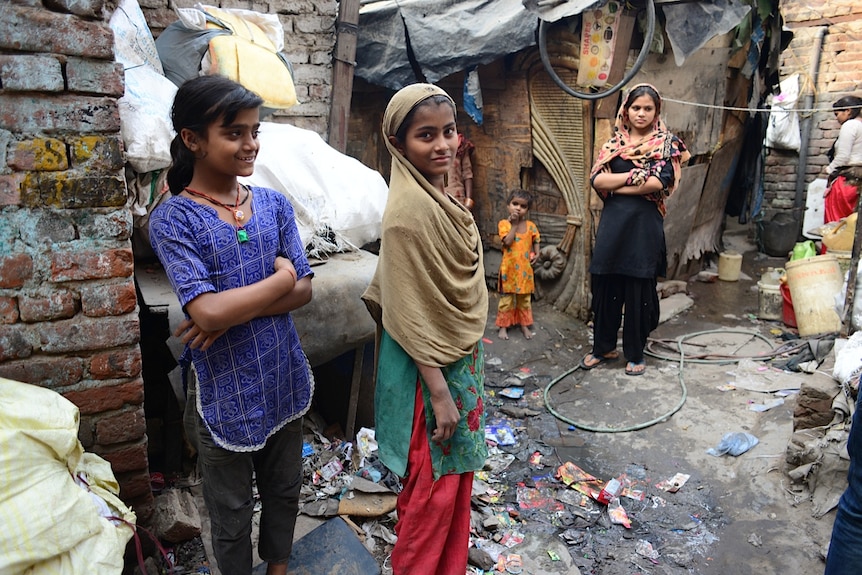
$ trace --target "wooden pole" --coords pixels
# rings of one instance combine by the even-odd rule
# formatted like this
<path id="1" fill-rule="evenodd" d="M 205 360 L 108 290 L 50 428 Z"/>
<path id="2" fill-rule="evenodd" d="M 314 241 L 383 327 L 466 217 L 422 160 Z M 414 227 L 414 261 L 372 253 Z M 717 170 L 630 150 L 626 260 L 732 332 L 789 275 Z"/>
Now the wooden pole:
<path id="1" fill-rule="evenodd" d="M 856 212 L 857 216 L 850 266 L 848 273 L 847 285 L 844 302 L 841 335 L 844 337 L 851 335 L 852 314 L 854 305 L 857 271 L 860 254 L 860 249 L 862 249 L 862 226 L 859 225 L 859 219 L 862 218 L 862 200 L 857 200 L 857 208 Z"/>
<path id="2" fill-rule="evenodd" d="M 346 153 L 348 128 L 353 85 L 358 28 L 360 0 L 340 0 L 336 28 L 337 37 L 333 55 L 332 93 L 328 144 L 342 153 Z"/>

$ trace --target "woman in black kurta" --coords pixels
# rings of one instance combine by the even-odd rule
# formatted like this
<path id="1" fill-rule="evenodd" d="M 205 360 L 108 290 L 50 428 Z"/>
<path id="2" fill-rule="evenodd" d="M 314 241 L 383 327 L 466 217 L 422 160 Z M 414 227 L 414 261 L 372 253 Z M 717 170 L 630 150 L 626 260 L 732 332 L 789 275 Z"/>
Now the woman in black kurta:
<path id="1" fill-rule="evenodd" d="M 641 83 L 629 90 L 617 115 L 613 137 L 604 145 L 592 170 L 591 183 L 604 202 L 590 268 L 594 327 L 594 349 L 580 361 L 581 368 L 588 369 L 619 357 L 616 347 L 619 327 L 623 322 L 623 352 L 627 361 L 626 374 L 641 375 L 645 371 L 644 350 L 648 335 L 659 323 L 659 301 L 656 291 L 657 277 L 666 273 L 666 250 L 663 226 L 666 200 L 678 185 L 681 166 L 690 156 L 681 140 L 669 133 L 660 118 L 661 99 L 654 87 Z"/>

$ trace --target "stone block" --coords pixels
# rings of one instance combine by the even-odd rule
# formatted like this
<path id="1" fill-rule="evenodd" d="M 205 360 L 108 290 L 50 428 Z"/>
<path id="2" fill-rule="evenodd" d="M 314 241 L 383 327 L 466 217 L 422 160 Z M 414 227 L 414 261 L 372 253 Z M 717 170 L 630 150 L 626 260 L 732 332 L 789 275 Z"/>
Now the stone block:
<path id="1" fill-rule="evenodd" d="M 185 491 L 174 489 L 168 489 L 155 498 L 155 503 L 153 521 L 153 526 L 156 536 L 174 543 L 178 543 L 192 539 L 201 534 L 201 523 L 200 516 L 192 495 Z"/>

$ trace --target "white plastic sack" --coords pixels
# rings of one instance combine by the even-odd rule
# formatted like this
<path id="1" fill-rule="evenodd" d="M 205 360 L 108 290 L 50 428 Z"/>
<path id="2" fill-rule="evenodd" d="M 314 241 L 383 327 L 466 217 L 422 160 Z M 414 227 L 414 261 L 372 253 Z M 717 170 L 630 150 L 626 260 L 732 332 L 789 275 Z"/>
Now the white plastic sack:
<path id="1" fill-rule="evenodd" d="M 857 381 L 862 370 L 862 331 L 855 331 L 841 346 L 837 345 L 840 340 L 836 341 L 835 350 L 835 360 L 833 368 L 833 378 L 837 381 L 845 385 L 850 386 Z M 854 320 L 856 313 L 854 309 Z"/>
<path id="2" fill-rule="evenodd" d="M 798 101 L 799 91 L 799 74 L 794 74 L 780 83 L 780 93 L 773 98 L 766 134 L 766 146 L 772 148 L 799 151 L 801 146 L 801 141 L 798 114 L 794 109 Z"/>
<path id="3" fill-rule="evenodd" d="M 170 145 L 175 134 L 170 119 L 171 108 L 177 88 L 169 79 L 146 66 L 125 70 L 125 95 L 118 100 L 121 125 L 121 133 L 126 153 L 126 160 L 135 172 L 145 173 L 166 168 L 171 164 Z"/>
<path id="4" fill-rule="evenodd" d="M 240 178 L 246 184 L 272 188 L 287 196 L 295 209 L 300 234 L 311 255 L 318 257 L 326 253 L 356 249 L 379 238 L 382 216 L 388 194 L 388 186 L 380 173 L 331 147 L 315 132 L 280 123 L 262 122 L 259 140 L 261 145 L 252 177 Z"/>
<path id="5" fill-rule="evenodd" d="M 128 163 L 136 172 L 144 173 L 164 168 L 170 164 L 170 143 L 174 135 L 170 120 L 170 112 L 177 87 L 164 76 L 154 40 L 137 0 L 122 0 L 111 17 L 109 24 L 114 34 L 114 50 L 117 61 L 124 65 L 125 73 L 125 93 L 118 101 L 122 135 Z"/>
<path id="6" fill-rule="evenodd" d="M 118 497 L 119 488 L 108 462 L 93 454 L 85 452 L 78 438 L 79 413 L 77 407 L 56 392 L 37 386 L 0 378 L 0 526 L 0 573 L 7 575 L 33 575 L 47 573 L 60 575 L 119 574 L 123 571 L 125 546 L 133 534 L 135 515 Z M 111 516 L 120 518 L 129 523 L 112 520 Z"/>

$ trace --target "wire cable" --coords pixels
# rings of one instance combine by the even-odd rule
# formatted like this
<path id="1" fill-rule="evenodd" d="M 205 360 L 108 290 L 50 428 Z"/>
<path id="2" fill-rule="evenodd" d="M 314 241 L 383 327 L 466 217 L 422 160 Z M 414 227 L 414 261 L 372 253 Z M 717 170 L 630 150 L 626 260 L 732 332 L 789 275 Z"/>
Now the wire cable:
<path id="1" fill-rule="evenodd" d="M 681 336 L 676 339 L 679 356 L 678 382 L 681 391 L 678 403 L 666 413 L 648 421 L 620 427 L 604 427 L 594 426 L 573 420 L 559 413 L 551 404 L 549 396 L 550 389 L 581 367 L 577 366 L 570 369 L 551 381 L 545 388 L 543 397 L 546 408 L 554 417 L 579 429 L 600 433 L 616 433 L 641 430 L 656 424 L 666 421 L 683 407 L 687 399 L 687 389 L 684 378 L 684 370 L 686 359 L 686 354 L 683 346 L 686 340 L 709 334 L 724 333 L 740 333 L 761 339 L 771 346 L 771 342 L 764 336 L 756 332 L 745 330 L 723 329 L 695 332 Z M 735 358 L 695 359 L 690 359 L 688 363 L 708 363 L 719 364 L 736 363 L 746 357 L 736 356 Z M 750 359 L 769 359 L 780 353 L 786 352 L 783 345 L 779 350 L 774 350 L 768 354 L 763 354 Z M 670 358 L 645 351 L 646 355 L 665 360 Z"/>

